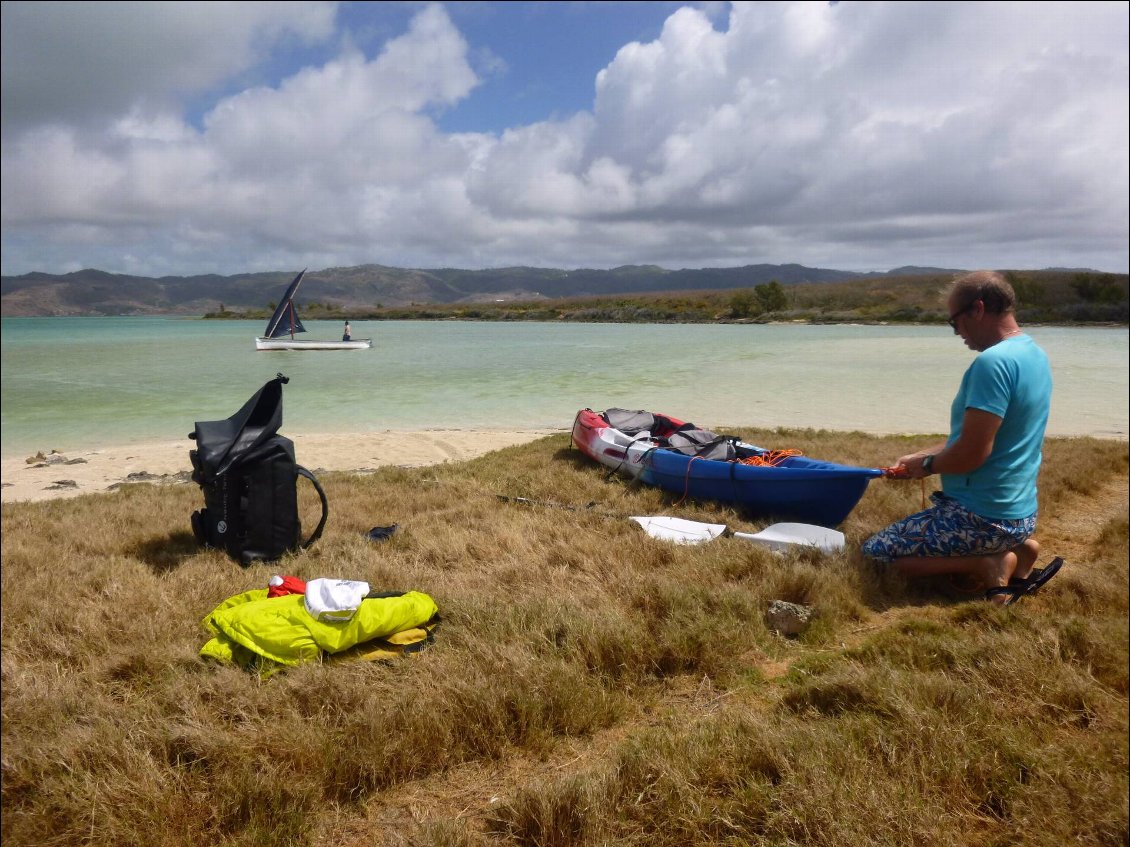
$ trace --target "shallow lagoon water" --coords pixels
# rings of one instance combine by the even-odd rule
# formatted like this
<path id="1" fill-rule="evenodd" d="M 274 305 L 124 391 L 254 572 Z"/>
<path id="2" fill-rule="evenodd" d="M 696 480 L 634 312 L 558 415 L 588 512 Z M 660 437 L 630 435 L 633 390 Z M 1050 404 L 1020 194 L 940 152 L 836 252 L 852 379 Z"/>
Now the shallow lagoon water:
<path id="1" fill-rule="evenodd" d="M 2 321 L 2 447 L 4 456 L 184 438 L 197 420 L 226 418 L 278 371 L 291 378 L 284 392 L 284 434 L 439 429 L 567 429 L 579 408 L 627 407 L 666 412 L 711 428 L 747 426 L 936 433 L 947 428 L 949 401 L 973 355 L 946 327 L 882 326 L 599 324 L 398 321 L 353 323 L 353 337 L 373 337 L 373 349 L 358 351 L 257 352 L 253 346 L 260 322 L 130 317 L 126 318 L 7 318 Z M 1049 434 L 1128 437 L 1128 329 L 1035 327 L 1026 330 L 1048 351 L 1056 380 Z M 339 322 L 305 321 L 310 338 L 339 338 Z"/>

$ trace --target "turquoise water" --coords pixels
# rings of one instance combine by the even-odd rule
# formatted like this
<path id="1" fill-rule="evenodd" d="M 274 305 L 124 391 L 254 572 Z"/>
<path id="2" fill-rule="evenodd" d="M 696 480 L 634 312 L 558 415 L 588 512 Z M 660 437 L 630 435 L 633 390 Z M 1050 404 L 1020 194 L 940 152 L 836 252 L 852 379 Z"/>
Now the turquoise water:
<path id="1" fill-rule="evenodd" d="M 616 406 L 664 411 L 709 427 L 748 425 L 900 432 L 941 432 L 947 427 L 949 401 L 972 354 L 945 327 L 640 325 L 442 322 L 353 322 L 354 337 L 373 337 L 373 349 L 360 351 L 256 352 L 253 342 L 261 323 L 130 317 L 126 318 L 7 318 L 2 320 L 2 450 L 9 457 L 45 449 L 73 449 L 185 438 L 195 421 L 225 418 L 278 371 L 292 380 L 284 391 L 284 434 L 381 430 L 568 428 L 577 409 Z M 1051 357 L 1056 383 L 1050 434 L 1128 437 L 1128 330 L 1039 328 L 1029 330 Z M 310 338 L 340 338 L 339 322 L 305 321 Z"/>

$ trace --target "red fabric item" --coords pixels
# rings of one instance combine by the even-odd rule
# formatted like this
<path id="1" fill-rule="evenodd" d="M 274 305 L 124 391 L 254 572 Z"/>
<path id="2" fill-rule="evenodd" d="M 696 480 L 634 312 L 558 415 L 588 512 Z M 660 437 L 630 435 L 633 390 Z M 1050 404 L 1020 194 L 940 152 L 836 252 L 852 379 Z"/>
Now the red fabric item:
<path id="1" fill-rule="evenodd" d="M 304 594 L 306 589 L 306 583 L 295 576 L 283 576 L 281 577 L 276 575 L 269 580 L 268 598 L 280 597 L 291 594 Z"/>

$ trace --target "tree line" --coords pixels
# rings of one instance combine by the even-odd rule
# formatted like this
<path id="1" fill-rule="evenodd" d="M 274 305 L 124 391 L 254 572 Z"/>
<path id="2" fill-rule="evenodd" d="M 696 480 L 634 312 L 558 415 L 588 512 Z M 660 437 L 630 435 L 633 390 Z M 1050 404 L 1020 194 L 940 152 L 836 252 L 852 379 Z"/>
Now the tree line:
<path id="1" fill-rule="evenodd" d="M 943 323 L 946 319 L 944 292 L 953 275 L 940 275 L 880 277 L 852 281 L 784 284 L 775 280 L 746 287 L 622 295 L 595 295 L 559 298 L 508 299 L 502 302 L 418 303 L 388 308 L 377 302 L 366 309 L 325 302 L 298 304 L 304 320 L 448 320 L 613 322 L 622 323 L 748 323 L 789 321 L 819 323 Z M 1051 271 L 1004 271 L 1018 298 L 1018 319 L 1030 323 L 1125 325 L 1130 323 L 1129 275 L 1079 271 Z M 205 318 L 267 319 L 274 308 L 270 305 L 264 310 L 211 312 Z"/>

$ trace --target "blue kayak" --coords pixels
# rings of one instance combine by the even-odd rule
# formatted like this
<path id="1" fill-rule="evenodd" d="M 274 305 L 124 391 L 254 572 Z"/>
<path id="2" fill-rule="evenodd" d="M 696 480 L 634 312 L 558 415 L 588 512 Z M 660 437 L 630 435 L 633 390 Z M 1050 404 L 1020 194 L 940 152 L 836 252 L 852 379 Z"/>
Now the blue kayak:
<path id="1" fill-rule="evenodd" d="M 883 470 L 822 461 L 799 455 L 784 455 L 731 439 L 731 459 L 711 458 L 690 454 L 685 445 L 674 450 L 678 435 L 693 425 L 659 414 L 648 429 L 622 431 L 609 423 L 624 419 L 623 410 L 610 409 L 600 414 L 587 409 L 578 412 L 573 428 L 573 440 L 578 449 L 601 464 L 682 497 L 731 503 L 751 517 L 772 517 L 828 527 L 838 526 L 858 504 L 871 480 L 884 474 Z M 636 417 L 648 413 L 632 412 Z"/>
<path id="2" fill-rule="evenodd" d="M 668 449 L 658 448 L 651 453 L 639 478 L 644 482 L 690 498 L 734 503 L 753 516 L 770 516 L 828 527 L 838 526 L 859 503 L 871 479 L 883 475 L 880 469 L 841 465 L 800 456 L 786 457 L 773 466 L 752 466 L 733 461 L 703 460 Z"/>

